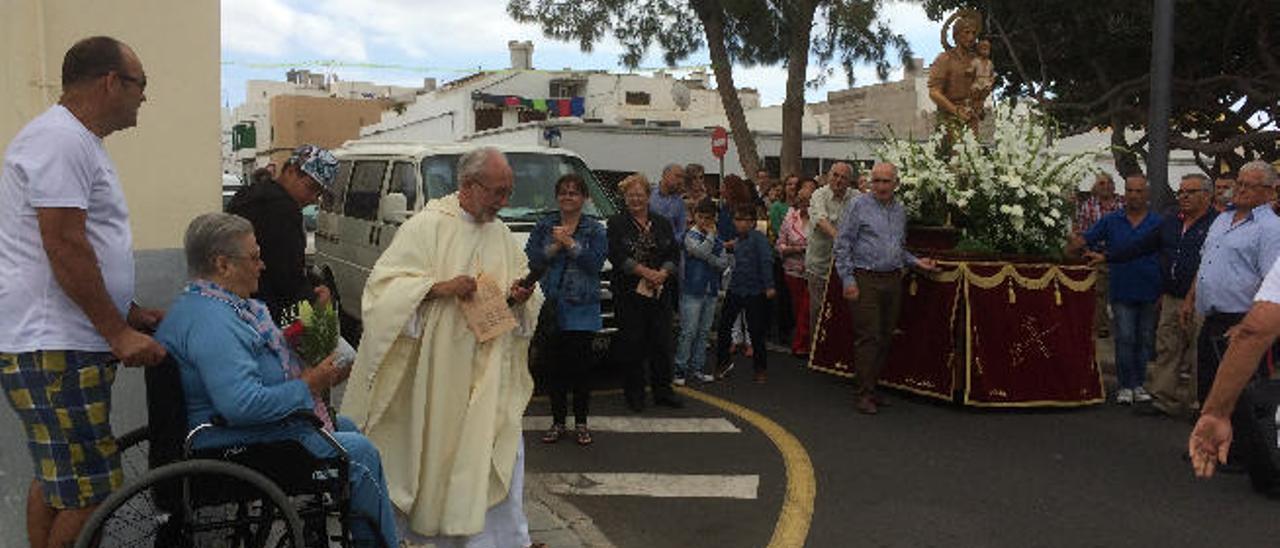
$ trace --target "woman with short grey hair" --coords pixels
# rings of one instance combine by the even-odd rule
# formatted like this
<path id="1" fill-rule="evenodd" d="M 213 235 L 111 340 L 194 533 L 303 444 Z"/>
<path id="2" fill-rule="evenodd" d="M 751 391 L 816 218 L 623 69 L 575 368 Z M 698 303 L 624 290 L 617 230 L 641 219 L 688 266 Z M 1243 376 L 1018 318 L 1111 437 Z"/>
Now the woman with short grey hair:
<path id="1" fill-rule="evenodd" d="M 188 269 L 188 275 L 193 278 L 206 278 L 216 274 L 216 258 L 220 256 L 231 256 L 243 253 L 239 246 L 245 235 L 250 235 L 254 233 L 253 225 L 247 220 L 236 215 L 221 213 L 208 213 L 199 216 L 190 223 L 184 238 L 184 248 Z"/>
<path id="2" fill-rule="evenodd" d="M 258 277 L 265 267 L 252 225 L 246 219 L 226 213 L 208 213 L 191 221 L 183 241 L 191 280 L 182 291 L 160 325 L 155 337 L 178 363 L 189 431 L 203 424 L 226 424 L 202 430 L 191 442 L 195 450 L 287 440 L 297 441 L 318 458 L 336 457 L 336 451 L 309 421 L 295 418 L 298 411 L 313 411 L 348 453 L 351 494 L 351 530 L 355 546 L 399 546 L 395 524 L 378 451 L 345 416 L 332 421 L 320 394 L 346 379 L 350 369 L 336 365 L 334 354 L 307 369 L 272 318 L 266 304 L 250 297 L 258 288 Z"/>

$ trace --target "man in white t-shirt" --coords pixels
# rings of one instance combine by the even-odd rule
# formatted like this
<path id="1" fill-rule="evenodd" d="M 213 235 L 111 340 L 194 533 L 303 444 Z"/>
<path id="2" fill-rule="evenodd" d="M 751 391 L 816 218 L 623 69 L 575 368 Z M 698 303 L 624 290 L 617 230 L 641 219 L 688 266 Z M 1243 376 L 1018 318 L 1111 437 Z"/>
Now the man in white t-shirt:
<path id="1" fill-rule="evenodd" d="M 1218 463 L 1226 463 L 1233 435 L 1231 416 L 1241 393 L 1257 370 L 1261 358 L 1280 334 L 1280 261 L 1275 261 L 1262 283 L 1246 316 L 1227 333 L 1230 343 L 1219 365 L 1211 390 L 1203 404 L 1200 417 L 1190 437 L 1188 446 L 1196 476 L 1211 477 Z M 1277 182 L 1277 172 L 1269 165 L 1262 161 L 1256 167 L 1262 174 L 1262 184 L 1273 187 Z"/>
<path id="2" fill-rule="evenodd" d="M 165 356 L 162 346 L 139 330 L 154 328 L 162 313 L 133 304 L 134 266 L 128 212 L 120 182 L 102 141 L 107 135 L 136 125 L 138 108 L 145 99 L 146 76 L 137 55 L 128 46 L 112 38 L 101 36 L 80 40 L 65 53 L 62 69 L 63 94 L 58 103 L 26 125 L 15 137 L 6 152 L 0 177 L 0 368 L 0 385 L 24 426 L 35 471 L 27 499 L 28 536 L 32 547 L 70 545 L 95 507 L 123 482 L 119 453 L 109 423 L 111 387 L 118 363 L 133 366 L 158 364 Z"/>

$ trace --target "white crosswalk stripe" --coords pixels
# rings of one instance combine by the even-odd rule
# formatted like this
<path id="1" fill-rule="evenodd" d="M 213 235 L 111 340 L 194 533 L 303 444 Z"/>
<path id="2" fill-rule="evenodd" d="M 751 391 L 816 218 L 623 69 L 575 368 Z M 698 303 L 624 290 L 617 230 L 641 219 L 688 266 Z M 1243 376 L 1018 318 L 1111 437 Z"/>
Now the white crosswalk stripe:
<path id="1" fill-rule="evenodd" d="M 723 418 L 681 418 L 602 416 L 591 416 L 588 422 L 591 430 L 602 432 L 631 433 L 741 433 L 740 429 L 731 422 Z M 548 429 L 552 423 L 552 418 L 548 416 L 526 416 L 523 420 L 523 428 L 527 431 L 540 431 Z"/>
<path id="2" fill-rule="evenodd" d="M 530 474 L 545 483 L 551 493 L 567 495 L 608 496 L 637 496 L 667 498 L 703 498 L 756 499 L 758 495 L 759 475 L 704 475 L 682 474 L 618 473 L 589 473 L 560 473 Z"/>

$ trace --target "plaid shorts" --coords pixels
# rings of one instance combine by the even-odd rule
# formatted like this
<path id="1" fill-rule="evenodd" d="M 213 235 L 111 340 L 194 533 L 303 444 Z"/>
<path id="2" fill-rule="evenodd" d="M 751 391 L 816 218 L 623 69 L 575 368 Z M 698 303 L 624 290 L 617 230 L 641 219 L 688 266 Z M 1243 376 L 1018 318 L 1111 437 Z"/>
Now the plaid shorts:
<path id="1" fill-rule="evenodd" d="M 82 508 L 98 504 L 123 483 L 120 455 L 109 423 L 112 386 L 119 361 L 110 353 L 69 351 L 37 351 L 23 354 L 0 354 L 0 385 L 24 426 L 34 467 L 34 474 L 41 484 L 45 501 L 50 507 L 59 509 Z"/>

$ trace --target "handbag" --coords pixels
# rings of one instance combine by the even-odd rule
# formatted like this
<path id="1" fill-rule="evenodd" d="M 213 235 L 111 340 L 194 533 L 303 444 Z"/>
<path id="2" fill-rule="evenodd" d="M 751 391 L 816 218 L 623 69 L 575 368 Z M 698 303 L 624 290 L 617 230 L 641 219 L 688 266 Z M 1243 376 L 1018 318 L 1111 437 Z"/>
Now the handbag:
<path id="1" fill-rule="evenodd" d="M 561 330 L 558 322 L 559 308 L 557 299 L 550 298 L 544 300 L 539 312 L 537 327 L 535 331 L 535 342 L 542 343 L 546 343 L 552 338 L 558 336 Z M 569 267 L 567 261 L 562 271 L 557 284 L 557 295 L 563 289 L 565 273 Z"/>

